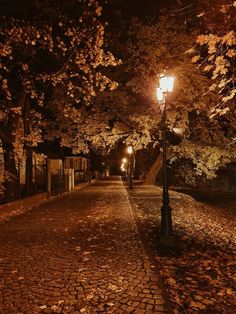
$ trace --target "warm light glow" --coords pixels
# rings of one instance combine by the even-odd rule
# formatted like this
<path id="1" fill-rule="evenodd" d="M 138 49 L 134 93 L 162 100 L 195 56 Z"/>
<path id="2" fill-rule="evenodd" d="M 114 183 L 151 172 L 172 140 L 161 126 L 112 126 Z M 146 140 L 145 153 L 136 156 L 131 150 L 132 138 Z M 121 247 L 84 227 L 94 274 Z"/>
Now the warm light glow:
<path id="1" fill-rule="evenodd" d="M 124 157 L 122 160 L 123 163 L 126 163 L 127 161 L 126 157 L 125 159 Z"/>
<path id="2" fill-rule="evenodd" d="M 164 75 L 163 73 L 160 77 L 160 89 L 161 89 L 163 93 L 168 92 L 172 92 L 173 90 L 174 85 L 175 77 L 168 75 Z"/>
<path id="3" fill-rule="evenodd" d="M 127 170 L 126 169 L 126 164 L 125 166 L 126 160 L 126 158 L 123 158 L 122 163 L 120 169 L 123 171 Z M 124 161 L 125 159 L 125 163 Z"/>
<path id="4" fill-rule="evenodd" d="M 157 98 L 158 102 L 164 102 L 164 94 L 162 90 L 160 90 L 162 89 L 158 87 L 156 91 Z"/>
<path id="5" fill-rule="evenodd" d="M 128 154 L 132 154 L 133 153 L 133 149 L 132 146 L 128 146 L 128 149 L 127 147 Z"/>
<path id="6" fill-rule="evenodd" d="M 173 130 L 177 135 L 181 135 L 182 137 L 183 133 L 183 129 L 181 128 L 173 128 Z"/>

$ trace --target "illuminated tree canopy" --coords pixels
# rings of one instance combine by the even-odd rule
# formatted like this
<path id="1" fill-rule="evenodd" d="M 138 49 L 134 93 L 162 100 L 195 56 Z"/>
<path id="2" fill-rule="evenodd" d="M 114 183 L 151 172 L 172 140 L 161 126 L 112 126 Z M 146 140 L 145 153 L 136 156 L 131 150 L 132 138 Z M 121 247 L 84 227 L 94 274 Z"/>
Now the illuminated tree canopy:
<path id="1" fill-rule="evenodd" d="M 4 14 L 1 18 L 0 31 L 0 74 L 0 137 L 4 152 L 5 178 L 8 185 L 15 184 L 17 175 L 16 160 L 22 158 L 26 153 L 29 164 L 33 150 L 47 141 L 55 141 L 75 154 L 82 153 L 88 154 L 92 150 L 102 154 L 106 153 L 121 143 L 132 144 L 136 150 L 161 145 L 160 124 L 161 112 L 157 103 L 155 93 L 158 82 L 158 76 L 166 69 L 171 71 L 176 77 L 176 86 L 168 106 L 168 127 L 171 133 L 178 128 L 182 130 L 183 137 L 180 145 L 174 147 L 176 158 L 187 158 L 196 166 L 191 175 L 205 175 L 211 179 L 219 167 L 235 159 L 235 149 L 234 145 L 236 124 L 235 99 L 235 1 L 195 1 L 194 13 L 187 17 L 189 6 L 178 9 L 172 7 L 156 16 L 137 18 L 111 18 L 107 24 L 102 16 L 104 2 L 95 0 L 77 1 L 73 0 L 65 1 L 35 1 L 21 0 L 16 7 L 4 0 Z"/>

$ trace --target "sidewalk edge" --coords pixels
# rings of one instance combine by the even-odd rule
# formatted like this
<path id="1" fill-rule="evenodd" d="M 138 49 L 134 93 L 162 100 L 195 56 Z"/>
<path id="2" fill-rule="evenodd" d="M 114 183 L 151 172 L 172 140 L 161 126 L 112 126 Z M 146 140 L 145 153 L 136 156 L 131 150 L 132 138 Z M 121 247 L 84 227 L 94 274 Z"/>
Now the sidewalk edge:
<path id="1" fill-rule="evenodd" d="M 162 294 L 163 299 L 165 303 L 165 308 L 168 314 L 174 314 L 173 309 L 167 289 L 166 285 L 161 275 L 160 274 L 158 267 L 156 265 L 156 261 L 150 254 L 146 248 L 145 243 L 145 241 L 142 236 L 142 230 L 141 226 L 134 213 L 134 206 L 129 193 L 126 186 L 125 186 L 123 180 L 122 182 L 125 192 L 125 197 L 126 197 L 129 209 L 135 223 L 139 239 L 143 245 L 144 250 L 150 262 L 155 268 L 154 267 L 154 271 L 158 276 L 158 280 L 157 282 Z"/>
<path id="2" fill-rule="evenodd" d="M 74 190 L 70 191 L 67 191 L 61 194 L 55 195 L 48 198 L 47 193 L 48 192 L 41 193 L 25 198 L 20 199 L 15 201 L 0 205 L 0 223 L 3 223 L 5 221 L 10 219 L 11 217 L 18 216 L 30 210 L 30 209 L 42 204 L 45 203 L 45 204 L 54 200 L 65 196 L 69 194 L 71 194 L 79 190 L 80 189 L 84 188 L 97 182 L 99 180 L 93 180 L 90 182 L 83 183 L 75 186 Z"/>

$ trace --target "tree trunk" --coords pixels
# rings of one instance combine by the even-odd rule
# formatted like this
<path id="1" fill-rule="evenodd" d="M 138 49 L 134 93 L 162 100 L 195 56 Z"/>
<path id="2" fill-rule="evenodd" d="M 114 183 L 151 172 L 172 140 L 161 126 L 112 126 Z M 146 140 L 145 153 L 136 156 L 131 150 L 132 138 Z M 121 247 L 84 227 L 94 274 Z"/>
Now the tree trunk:
<path id="1" fill-rule="evenodd" d="M 158 174 L 162 167 L 162 154 L 159 154 L 158 156 L 152 165 L 145 179 L 144 185 L 155 185 L 156 179 L 157 174 Z"/>
<path id="2" fill-rule="evenodd" d="M 146 176 L 144 184 L 147 185 L 155 185 L 156 181 L 156 178 L 158 174 L 162 168 L 163 164 L 163 160 L 162 153 L 160 153 L 152 165 Z M 170 148 L 167 148 L 167 157 L 168 159 L 172 157 L 173 155 L 173 153 Z"/>
<path id="3" fill-rule="evenodd" d="M 4 177 L 5 183 L 4 181 L 5 190 L 4 197 L 6 201 L 11 201 L 19 197 L 19 180 L 18 171 L 16 166 L 16 162 L 14 146 L 16 135 L 16 131 L 18 127 L 19 121 L 19 117 L 14 114 L 9 114 L 7 123 L 2 127 L 1 138 L 3 150 L 4 162 Z"/>
<path id="4" fill-rule="evenodd" d="M 2 146 L 3 144 L 4 158 L 4 164 L 5 192 L 5 197 L 4 197 L 7 202 L 17 199 L 19 196 L 19 185 L 18 172 L 16 166 L 14 147 L 12 143 L 8 143 L 3 141 Z"/>
<path id="5" fill-rule="evenodd" d="M 25 148 L 26 156 L 26 161 L 25 176 L 26 184 L 25 188 L 26 196 L 28 196 L 32 195 L 33 191 L 33 156 L 31 147 L 26 143 L 24 147 Z M 30 135 L 31 132 L 30 127 L 30 101 L 28 96 L 26 93 L 25 97 L 23 114 L 24 134 L 25 136 Z"/>
<path id="6" fill-rule="evenodd" d="M 28 147 L 26 147 L 26 159 L 25 176 L 25 180 L 26 187 L 25 185 L 26 192 L 26 196 L 28 196 L 32 195 L 33 191 L 33 165 L 32 150 Z"/>

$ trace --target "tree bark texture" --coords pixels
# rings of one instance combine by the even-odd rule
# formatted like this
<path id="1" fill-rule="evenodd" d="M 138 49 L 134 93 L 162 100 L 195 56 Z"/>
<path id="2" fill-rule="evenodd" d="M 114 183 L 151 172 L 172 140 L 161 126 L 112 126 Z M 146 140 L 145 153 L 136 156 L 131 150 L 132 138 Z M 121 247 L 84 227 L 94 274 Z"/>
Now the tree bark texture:
<path id="1" fill-rule="evenodd" d="M 153 164 L 152 165 L 146 176 L 144 184 L 147 185 L 155 185 L 156 181 L 156 178 L 158 174 L 161 170 L 163 165 L 163 160 L 162 153 L 160 153 L 157 157 Z M 168 159 L 172 157 L 173 156 L 173 152 L 168 148 L 167 149 L 167 157 Z"/>
<path id="2" fill-rule="evenodd" d="M 25 172 L 26 170 L 25 176 L 26 184 L 25 188 L 26 196 L 28 196 L 32 195 L 33 191 L 33 161 L 32 150 L 30 146 L 26 143 L 24 147 L 25 148 L 26 158 L 26 165 Z M 25 136 L 30 135 L 31 131 L 30 126 L 30 109 L 31 109 L 29 96 L 28 98 L 27 94 L 26 93 L 25 98 L 23 110 L 23 118 L 24 130 L 24 134 Z"/>
<path id="3" fill-rule="evenodd" d="M 3 150 L 4 164 L 4 177 L 5 181 L 4 185 L 5 189 L 4 198 L 7 201 L 11 201 L 19 197 L 20 192 L 18 171 L 16 165 L 16 158 L 15 154 L 14 145 L 16 138 L 16 133 L 19 123 L 19 116 L 11 112 L 8 116 L 7 121 L 3 122 L 1 128 L 1 138 Z"/>

